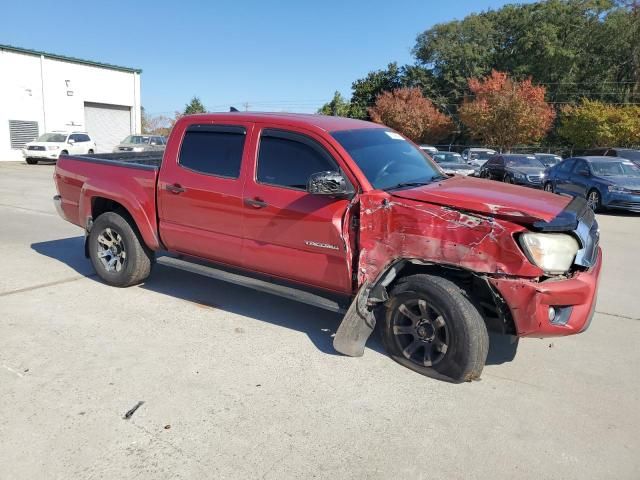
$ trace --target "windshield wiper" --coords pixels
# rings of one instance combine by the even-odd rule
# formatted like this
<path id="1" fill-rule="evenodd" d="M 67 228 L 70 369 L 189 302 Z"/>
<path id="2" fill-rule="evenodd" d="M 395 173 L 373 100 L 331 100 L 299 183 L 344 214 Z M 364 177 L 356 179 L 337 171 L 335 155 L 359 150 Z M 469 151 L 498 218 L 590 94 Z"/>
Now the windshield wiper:
<path id="1" fill-rule="evenodd" d="M 393 186 L 387 187 L 382 190 L 386 191 L 391 190 L 399 188 L 424 186 L 429 184 L 438 179 L 444 179 L 450 177 L 439 175 L 435 175 L 428 181 L 402 182 Z"/>

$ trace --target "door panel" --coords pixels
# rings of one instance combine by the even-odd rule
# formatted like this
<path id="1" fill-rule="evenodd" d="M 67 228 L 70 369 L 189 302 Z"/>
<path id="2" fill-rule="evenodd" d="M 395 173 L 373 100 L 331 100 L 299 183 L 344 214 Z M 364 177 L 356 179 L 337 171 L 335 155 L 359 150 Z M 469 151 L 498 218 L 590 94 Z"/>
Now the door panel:
<path id="1" fill-rule="evenodd" d="M 184 128 L 181 151 L 172 150 L 165 155 L 163 170 L 158 183 L 158 201 L 160 216 L 160 231 L 162 240 L 168 249 L 236 266 L 241 264 L 243 200 L 242 196 L 243 180 L 242 167 L 247 141 L 252 126 L 248 124 L 228 126 L 194 125 Z M 178 138 L 174 144 L 181 142 Z"/>
<path id="2" fill-rule="evenodd" d="M 246 202 L 244 208 L 245 237 L 243 253 L 245 266 L 253 270 L 286 278 L 314 286 L 349 294 L 352 290 L 350 254 L 343 239 L 343 220 L 346 216 L 349 200 L 308 194 L 305 189 L 288 186 L 260 183 L 261 180 L 299 185 L 306 182 L 307 172 L 302 165 L 314 164 L 306 169 L 310 171 L 316 169 L 337 171 L 339 167 L 322 140 L 309 134 L 304 136 L 293 134 L 278 137 L 278 132 L 264 131 L 257 146 L 259 151 L 254 175 L 247 179 L 244 195 Z M 288 163 L 288 171 L 280 167 Z M 322 157 L 327 160 L 326 166 L 322 164 Z"/>

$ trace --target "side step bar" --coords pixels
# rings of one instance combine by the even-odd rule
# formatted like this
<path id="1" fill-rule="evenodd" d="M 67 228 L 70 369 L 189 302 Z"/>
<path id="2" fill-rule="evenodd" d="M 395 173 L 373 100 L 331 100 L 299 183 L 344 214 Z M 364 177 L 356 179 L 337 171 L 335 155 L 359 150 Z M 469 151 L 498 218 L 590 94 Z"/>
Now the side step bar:
<path id="1" fill-rule="evenodd" d="M 156 259 L 156 263 L 162 265 L 201 275 L 218 280 L 236 284 L 245 287 L 307 304 L 337 313 L 343 314 L 347 311 L 340 303 L 335 300 L 302 290 L 297 289 L 238 274 L 191 262 L 178 258 L 166 256 L 161 256 Z"/>

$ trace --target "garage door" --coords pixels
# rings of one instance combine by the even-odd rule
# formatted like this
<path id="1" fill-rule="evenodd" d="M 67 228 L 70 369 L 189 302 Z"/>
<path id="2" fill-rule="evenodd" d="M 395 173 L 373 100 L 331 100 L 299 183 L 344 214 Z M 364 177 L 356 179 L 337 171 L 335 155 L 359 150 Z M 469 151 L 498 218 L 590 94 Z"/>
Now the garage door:
<path id="1" fill-rule="evenodd" d="M 84 103 L 86 129 L 89 134 L 95 141 L 97 145 L 97 153 L 106 153 L 111 152 L 114 146 L 121 142 L 124 138 L 132 133 L 131 124 L 131 116 L 130 107 L 114 105 L 91 103 Z"/>

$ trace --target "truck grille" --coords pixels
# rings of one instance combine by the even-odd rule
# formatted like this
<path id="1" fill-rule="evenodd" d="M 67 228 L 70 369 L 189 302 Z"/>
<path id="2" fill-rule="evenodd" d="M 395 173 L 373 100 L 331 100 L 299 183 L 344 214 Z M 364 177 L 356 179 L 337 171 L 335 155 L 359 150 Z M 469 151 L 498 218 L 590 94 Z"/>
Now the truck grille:
<path id="1" fill-rule="evenodd" d="M 527 177 L 530 182 L 533 183 L 540 183 L 541 181 L 541 176 L 537 175 L 528 175 Z"/>

